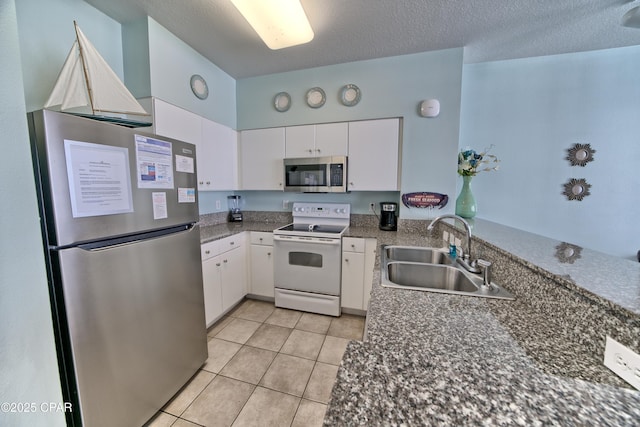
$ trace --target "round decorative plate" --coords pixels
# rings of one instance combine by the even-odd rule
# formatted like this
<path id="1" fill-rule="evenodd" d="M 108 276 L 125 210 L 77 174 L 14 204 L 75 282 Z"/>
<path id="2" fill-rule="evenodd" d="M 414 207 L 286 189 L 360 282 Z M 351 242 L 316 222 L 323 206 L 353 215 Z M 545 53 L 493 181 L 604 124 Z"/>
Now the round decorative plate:
<path id="1" fill-rule="evenodd" d="M 291 104 L 291 100 L 290 95 L 286 92 L 280 92 L 275 95 L 274 100 L 274 106 L 276 110 L 280 112 L 284 112 L 288 110 L 290 108 Z"/>
<path id="2" fill-rule="evenodd" d="M 353 106 L 357 104 L 360 100 L 361 96 L 360 89 L 356 85 L 352 84 L 347 84 L 341 88 L 340 95 L 340 99 L 343 105 L 348 106 Z"/>
<path id="3" fill-rule="evenodd" d="M 319 108 L 323 106 L 326 100 L 326 96 L 324 90 L 318 87 L 314 87 L 309 90 L 306 94 L 306 100 L 308 105 L 312 108 Z"/>
<path id="4" fill-rule="evenodd" d="M 197 74 L 193 74 L 190 79 L 190 85 L 193 92 L 196 97 L 203 100 L 207 98 L 209 94 L 209 92 L 207 84 L 203 77 Z"/>

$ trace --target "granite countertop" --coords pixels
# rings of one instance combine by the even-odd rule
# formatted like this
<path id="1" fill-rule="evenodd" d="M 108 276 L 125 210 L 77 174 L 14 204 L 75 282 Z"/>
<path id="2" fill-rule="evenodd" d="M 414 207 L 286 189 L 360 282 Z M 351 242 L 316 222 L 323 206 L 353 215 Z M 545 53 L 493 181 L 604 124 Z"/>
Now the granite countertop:
<path id="1" fill-rule="evenodd" d="M 584 311 L 584 299 L 564 300 L 552 293 L 547 300 L 536 303 L 517 294 L 515 302 L 387 288 L 380 286 L 380 267 L 376 259 L 370 306 L 367 315 L 367 334 L 365 342 L 353 341 L 347 346 L 325 416 L 324 425 L 586 425 L 640 426 L 640 394 L 605 367 L 599 354 L 595 354 L 589 315 L 585 324 L 571 324 L 565 318 Z M 374 237 L 381 244 L 440 246 L 440 241 L 422 233 L 380 231 L 376 227 L 351 225 L 345 237 Z M 202 243 L 244 231 L 271 231 L 286 223 L 253 221 L 201 227 Z"/>

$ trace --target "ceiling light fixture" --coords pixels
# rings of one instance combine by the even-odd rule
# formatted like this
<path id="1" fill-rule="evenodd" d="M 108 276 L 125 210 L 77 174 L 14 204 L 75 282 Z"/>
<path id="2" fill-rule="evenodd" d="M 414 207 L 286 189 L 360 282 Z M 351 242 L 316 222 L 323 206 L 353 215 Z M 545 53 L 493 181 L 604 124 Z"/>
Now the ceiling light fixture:
<path id="1" fill-rule="evenodd" d="M 270 49 L 275 50 L 310 42 L 313 38 L 314 34 L 303 8 L 299 0 L 230 0 L 241 13 Z"/>

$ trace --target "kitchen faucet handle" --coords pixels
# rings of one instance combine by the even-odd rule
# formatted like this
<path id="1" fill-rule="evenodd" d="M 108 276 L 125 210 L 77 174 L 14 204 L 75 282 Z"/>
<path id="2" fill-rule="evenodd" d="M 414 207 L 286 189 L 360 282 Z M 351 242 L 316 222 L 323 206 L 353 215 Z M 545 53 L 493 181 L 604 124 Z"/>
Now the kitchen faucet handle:
<path id="1" fill-rule="evenodd" d="M 491 287 L 492 271 L 492 262 L 481 259 L 478 259 L 476 262 L 482 271 L 483 277 L 483 286 Z"/>

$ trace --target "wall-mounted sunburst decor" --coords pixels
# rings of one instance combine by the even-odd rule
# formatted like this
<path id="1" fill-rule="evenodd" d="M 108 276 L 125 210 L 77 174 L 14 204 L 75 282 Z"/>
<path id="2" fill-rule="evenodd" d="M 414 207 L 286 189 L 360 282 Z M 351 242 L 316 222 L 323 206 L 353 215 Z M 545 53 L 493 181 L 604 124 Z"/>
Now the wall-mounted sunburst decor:
<path id="1" fill-rule="evenodd" d="M 576 143 L 571 148 L 567 150 L 568 154 L 566 159 L 570 161 L 571 166 L 580 166 L 584 167 L 588 163 L 594 160 L 593 156 L 596 150 L 591 148 L 590 144 L 584 144 Z"/>
<path id="2" fill-rule="evenodd" d="M 555 247 L 556 251 L 555 256 L 561 263 L 566 263 L 573 264 L 577 259 L 581 258 L 582 247 L 574 245 L 564 242 L 563 242 Z"/>
<path id="3" fill-rule="evenodd" d="M 591 185 L 587 183 L 585 179 L 581 178 L 579 179 L 571 178 L 568 182 L 564 184 L 564 189 L 563 194 L 566 196 L 568 200 L 573 200 L 582 201 L 584 197 L 589 196 L 590 192 Z"/>

